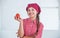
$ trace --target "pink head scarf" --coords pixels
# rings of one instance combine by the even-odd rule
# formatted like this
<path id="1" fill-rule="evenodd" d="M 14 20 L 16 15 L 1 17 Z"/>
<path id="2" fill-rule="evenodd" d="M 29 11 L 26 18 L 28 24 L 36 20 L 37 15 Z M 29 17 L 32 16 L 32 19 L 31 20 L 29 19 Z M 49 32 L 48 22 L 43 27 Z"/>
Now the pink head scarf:
<path id="1" fill-rule="evenodd" d="M 41 9 L 37 3 L 30 3 L 32 4 L 28 4 L 27 8 L 26 6 L 26 11 L 28 11 L 28 8 L 33 7 L 38 13 L 39 15 L 41 11 Z"/>

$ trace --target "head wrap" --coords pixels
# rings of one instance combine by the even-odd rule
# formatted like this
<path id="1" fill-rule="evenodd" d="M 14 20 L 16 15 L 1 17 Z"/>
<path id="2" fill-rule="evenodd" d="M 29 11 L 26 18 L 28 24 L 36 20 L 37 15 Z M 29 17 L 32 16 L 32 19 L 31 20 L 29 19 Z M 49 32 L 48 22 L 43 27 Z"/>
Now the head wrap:
<path id="1" fill-rule="evenodd" d="M 26 6 L 26 11 L 28 11 L 28 8 L 33 7 L 40 15 L 41 9 L 37 3 L 30 3 L 32 4 L 28 4 L 27 8 Z"/>

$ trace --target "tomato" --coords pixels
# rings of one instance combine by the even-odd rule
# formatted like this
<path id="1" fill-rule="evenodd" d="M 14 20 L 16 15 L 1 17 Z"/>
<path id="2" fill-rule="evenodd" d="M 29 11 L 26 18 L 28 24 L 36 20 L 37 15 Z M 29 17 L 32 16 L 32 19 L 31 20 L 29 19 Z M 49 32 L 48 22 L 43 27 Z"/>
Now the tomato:
<path id="1" fill-rule="evenodd" d="M 19 17 L 20 19 L 20 14 L 18 12 L 16 15 L 17 20 Z"/>

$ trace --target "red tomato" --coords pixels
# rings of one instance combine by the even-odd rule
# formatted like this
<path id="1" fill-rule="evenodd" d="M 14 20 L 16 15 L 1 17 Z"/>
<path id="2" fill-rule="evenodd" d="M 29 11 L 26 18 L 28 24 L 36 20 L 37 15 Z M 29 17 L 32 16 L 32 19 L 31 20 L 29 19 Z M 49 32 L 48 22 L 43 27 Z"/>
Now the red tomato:
<path id="1" fill-rule="evenodd" d="M 16 15 L 17 19 L 20 18 L 20 14 L 18 12 Z"/>

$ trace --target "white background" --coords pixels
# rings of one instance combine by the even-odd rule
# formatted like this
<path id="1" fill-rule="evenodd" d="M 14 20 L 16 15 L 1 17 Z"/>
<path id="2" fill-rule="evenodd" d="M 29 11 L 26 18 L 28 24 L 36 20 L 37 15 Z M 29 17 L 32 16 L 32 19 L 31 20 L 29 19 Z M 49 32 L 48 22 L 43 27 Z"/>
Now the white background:
<path id="1" fill-rule="evenodd" d="M 59 21 L 58 14 L 58 4 L 57 0 L 38 0 L 36 1 L 32 0 L 34 1 L 30 0 L 31 1 L 27 0 L 23 1 L 24 0 L 4 0 L 6 1 L 3 0 L 2 3 L 2 29 L 13 29 L 14 27 L 14 31 L 16 29 L 18 25 L 17 26 L 17 22 L 14 20 L 14 16 L 17 12 L 20 13 L 22 18 L 27 18 L 28 16 L 26 12 L 26 7 L 28 3 L 34 3 L 32 2 L 36 3 L 35 2 L 39 4 L 41 8 L 42 12 L 41 10 L 40 19 L 41 21 L 44 25 L 44 29 L 49 30 L 58 30 L 58 19 Z"/>
<path id="2" fill-rule="evenodd" d="M 0 27 L 2 33 L 1 34 L 2 38 L 13 38 L 17 38 L 15 32 L 16 34 L 19 24 L 18 22 L 14 20 L 14 17 L 17 12 L 20 13 L 22 18 L 27 18 L 28 17 L 26 11 L 26 7 L 28 3 L 34 3 L 32 2 L 37 3 L 40 5 L 42 11 L 40 17 L 41 22 L 44 24 L 44 30 L 58 30 L 59 28 L 58 29 L 59 23 L 58 10 L 58 1 L 56 0 L 24 0 L 26 1 L 22 0 L 3 0 L 1 1 L 1 5 L 0 8 L 1 6 L 1 11 L 0 15 L 1 19 L 0 18 L 1 22 L 1 26 L 0 24 L 1 29 Z M 4 36 L 5 37 L 3 37 L 3 36 Z M 8 36 L 9 37 L 7 37 L 7 36 Z"/>

